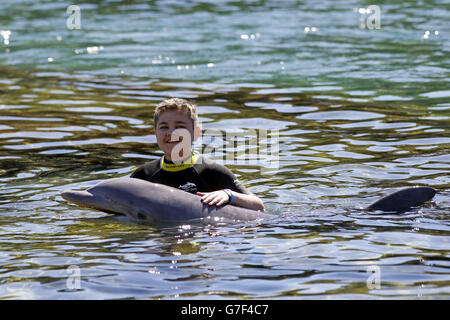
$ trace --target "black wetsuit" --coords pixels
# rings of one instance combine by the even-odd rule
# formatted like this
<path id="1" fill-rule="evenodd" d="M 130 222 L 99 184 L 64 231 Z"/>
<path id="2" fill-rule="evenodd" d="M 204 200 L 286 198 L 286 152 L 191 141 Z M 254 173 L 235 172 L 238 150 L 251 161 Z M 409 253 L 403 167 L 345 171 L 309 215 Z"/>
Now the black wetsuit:
<path id="1" fill-rule="evenodd" d="M 228 168 L 200 155 L 194 164 L 187 168 L 177 171 L 168 171 L 163 168 L 161 158 L 144 164 L 136 169 L 130 177 L 146 180 L 155 183 L 159 183 L 180 189 L 191 193 L 202 192 L 210 192 L 225 189 L 229 189 L 240 193 L 251 194 L 239 181 L 236 177 Z"/>

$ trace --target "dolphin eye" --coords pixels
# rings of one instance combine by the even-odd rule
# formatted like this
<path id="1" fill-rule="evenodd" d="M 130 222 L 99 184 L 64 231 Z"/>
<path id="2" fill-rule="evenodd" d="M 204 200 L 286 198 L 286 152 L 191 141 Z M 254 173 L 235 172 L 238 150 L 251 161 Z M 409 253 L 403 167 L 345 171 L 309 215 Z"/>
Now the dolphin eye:
<path id="1" fill-rule="evenodd" d="M 138 219 L 141 220 L 146 220 L 146 216 L 144 214 L 140 213 L 138 213 L 137 216 Z"/>

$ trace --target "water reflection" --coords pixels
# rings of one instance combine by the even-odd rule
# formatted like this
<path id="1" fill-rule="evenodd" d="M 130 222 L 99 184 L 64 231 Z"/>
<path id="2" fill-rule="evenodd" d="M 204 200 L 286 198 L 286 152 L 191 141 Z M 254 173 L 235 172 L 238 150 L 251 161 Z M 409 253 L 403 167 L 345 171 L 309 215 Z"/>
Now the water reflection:
<path id="1" fill-rule="evenodd" d="M 344 1 L 169 1 L 98 1 L 81 4 L 82 28 L 71 30 L 64 19 L 68 4 L 62 1 L 0 1 L 0 15 L 0 107 L 0 298 L 100 299 L 111 298 L 448 298 L 449 130 L 448 47 L 448 14 L 440 1 L 381 3 L 381 29 L 372 30 L 369 9 Z M 103 179 L 128 175 L 137 165 L 160 156 L 153 137 L 152 114 L 154 104 L 166 97 L 193 98 L 198 104 L 204 130 L 278 130 L 279 160 L 275 173 L 263 174 L 263 164 L 244 160 L 251 149 L 244 144 L 235 152 L 217 152 L 217 157 L 238 154 L 239 160 L 227 164 L 253 192 L 257 193 L 279 218 L 259 225 L 219 225 L 150 226 L 105 218 L 103 214 L 69 205 L 58 195 L 65 188 L 85 188 Z M 401 215 L 376 215 L 357 210 L 393 189 L 414 184 L 430 185 L 439 190 L 433 202 Z M 81 286 L 78 290 L 67 285 L 71 265 L 80 269 Z M 367 285 L 371 270 L 379 270 L 380 287 Z"/>
<path id="2" fill-rule="evenodd" d="M 0 298 L 75 298 L 79 299 L 130 298 L 193 298 L 350 297 L 396 297 L 443 296 L 448 278 L 448 184 L 448 106 L 440 99 L 445 93 L 429 93 L 437 103 L 426 107 L 407 100 L 399 100 L 409 105 L 395 109 L 376 100 L 354 101 L 354 96 L 371 97 L 377 93 L 370 91 L 322 94 L 306 88 L 278 88 L 266 85 L 241 86 L 162 81 L 84 78 L 71 74 L 27 74 L 3 67 L 0 88 L 2 95 L 0 124 L 0 263 L 2 267 Z M 228 165 L 250 189 L 265 200 L 267 208 L 278 215 L 276 219 L 258 225 L 194 224 L 175 226 L 152 226 L 105 218 L 103 213 L 78 208 L 63 201 L 59 194 L 66 188 L 86 188 L 103 179 L 128 175 L 137 165 L 160 156 L 152 130 L 152 115 L 154 103 L 168 96 L 189 96 L 197 102 L 204 129 L 226 130 L 263 128 L 279 130 L 279 168 L 275 175 L 262 175 L 257 165 L 245 161 Z M 413 184 L 431 185 L 439 190 L 434 203 L 401 215 L 374 215 L 358 210 L 389 190 Z M 70 290 L 66 282 L 70 265 L 80 267 L 81 290 Z M 381 269 L 381 289 L 367 288 L 368 268 L 374 265 Z"/>

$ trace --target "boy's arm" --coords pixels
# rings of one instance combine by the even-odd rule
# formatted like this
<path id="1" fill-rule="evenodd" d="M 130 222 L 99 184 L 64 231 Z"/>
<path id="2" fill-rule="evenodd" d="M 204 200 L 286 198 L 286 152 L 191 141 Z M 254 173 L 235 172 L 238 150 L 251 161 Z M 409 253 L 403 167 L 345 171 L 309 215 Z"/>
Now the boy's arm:
<path id="1" fill-rule="evenodd" d="M 198 192 L 197 191 L 197 195 L 202 196 L 201 201 L 206 204 L 210 206 L 214 205 L 219 206 L 229 204 L 249 209 L 260 211 L 264 211 L 264 206 L 263 202 L 259 198 L 254 195 L 245 194 L 233 191 L 229 189 L 225 189 L 206 193 Z"/>
<path id="2" fill-rule="evenodd" d="M 202 197 L 202 202 L 206 204 L 220 206 L 229 203 L 233 205 L 254 210 L 264 211 L 264 205 L 262 201 L 243 186 L 232 172 L 227 168 L 218 164 L 213 173 L 215 182 L 217 182 L 214 188 L 216 191 L 206 193 L 202 192 L 196 193 Z"/>

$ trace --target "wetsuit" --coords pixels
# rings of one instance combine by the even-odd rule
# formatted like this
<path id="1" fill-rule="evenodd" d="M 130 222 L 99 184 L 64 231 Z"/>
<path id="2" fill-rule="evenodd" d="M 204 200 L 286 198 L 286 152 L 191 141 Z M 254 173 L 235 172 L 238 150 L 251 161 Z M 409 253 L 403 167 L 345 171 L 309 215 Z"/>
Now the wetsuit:
<path id="1" fill-rule="evenodd" d="M 225 189 L 229 189 L 237 192 L 251 195 L 252 193 L 245 188 L 228 168 L 200 155 L 195 153 L 190 160 L 180 164 L 174 164 L 162 158 L 146 163 L 138 168 L 132 173 L 131 178 L 136 178 L 146 180 L 155 183 L 159 183 L 183 190 L 194 194 L 197 192 L 210 192 Z"/>

